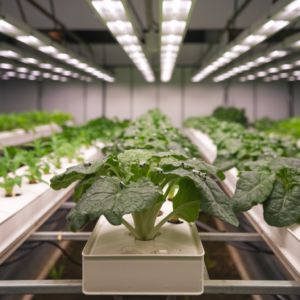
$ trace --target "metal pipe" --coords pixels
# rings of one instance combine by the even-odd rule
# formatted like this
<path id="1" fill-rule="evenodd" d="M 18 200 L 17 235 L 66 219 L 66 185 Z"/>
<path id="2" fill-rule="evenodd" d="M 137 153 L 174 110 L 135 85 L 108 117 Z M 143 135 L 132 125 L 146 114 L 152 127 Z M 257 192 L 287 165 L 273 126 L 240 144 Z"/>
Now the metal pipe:
<path id="1" fill-rule="evenodd" d="M 90 232 L 80 232 L 76 233 L 70 232 L 45 232 L 36 232 L 31 235 L 26 241 L 87 241 L 92 233 Z M 259 242 L 264 242 L 263 238 L 257 233 L 217 233 L 213 233 L 209 232 L 209 233 L 200 232 L 199 235 L 201 241 L 208 241 L 221 242 L 236 241 Z"/>
<path id="2" fill-rule="evenodd" d="M 64 32 L 68 35 L 74 40 L 84 45 L 88 50 L 93 57 L 94 57 L 94 53 L 92 48 L 84 41 L 77 35 L 67 29 L 67 27 L 56 18 L 48 12 L 41 6 L 33 0 L 26 0 L 30 3 L 37 9 L 60 26 Z"/>
<path id="3" fill-rule="evenodd" d="M 150 32 L 152 31 L 153 23 L 152 6 L 152 0 L 145 0 L 146 15 L 148 31 Z"/>
<path id="4" fill-rule="evenodd" d="M 293 281 L 279 281 L 273 280 L 271 281 L 255 280 L 204 280 L 204 294 L 224 294 L 257 295 L 300 295 L 300 283 Z M 82 294 L 82 280 L 12 280 L 10 281 L 0 281 L 0 294 L 4 295 L 15 294 L 21 295 L 24 294 Z"/>
<path id="5" fill-rule="evenodd" d="M 214 45 L 219 42 L 220 39 L 223 35 L 229 28 L 230 26 L 240 14 L 248 5 L 252 0 L 245 0 L 245 2 L 241 5 L 239 9 L 237 9 L 233 15 L 228 21 L 226 25 L 216 38 L 209 46 L 202 56 L 201 56 L 198 64 L 202 64 L 201 63 L 211 51 Z"/>

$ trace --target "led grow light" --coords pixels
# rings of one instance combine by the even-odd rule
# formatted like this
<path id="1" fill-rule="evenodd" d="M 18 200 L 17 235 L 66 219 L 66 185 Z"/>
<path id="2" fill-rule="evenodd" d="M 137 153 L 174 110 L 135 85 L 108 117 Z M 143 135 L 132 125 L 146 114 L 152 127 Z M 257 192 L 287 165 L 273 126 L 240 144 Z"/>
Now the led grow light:
<path id="1" fill-rule="evenodd" d="M 194 0 L 161 0 L 160 3 L 160 30 L 161 34 L 160 41 L 160 58 L 161 72 L 160 79 L 164 82 L 168 82 L 171 78 L 176 62 L 181 45 L 184 38 L 185 34 L 191 15 L 193 6 L 195 2 Z M 236 55 L 233 51 L 231 55 Z"/>
<path id="2" fill-rule="evenodd" d="M 27 79 L 28 77 L 28 80 L 36 80 L 36 76 L 32 75 L 28 75 Z"/>
<path id="3" fill-rule="evenodd" d="M 219 54 L 207 60 L 207 64 L 202 67 L 192 78 L 192 82 L 196 82 L 202 80 L 215 71 L 216 70 L 211 70 L 207 71 L 206 67 L 209 65 L 217 66 L 218 69 L 250 49 L 263 41 L 283 28 L 292 23 L 300 16 L 300 0 L 288 1 L 287 1 L 275 4 L 271 7 L 270 13 L 263 17 L 253 28 L 247 29 L 233 42 L 228 45 L 225 49 L 219 51 Z M 234 56 L 227 55 L 228 61 L 219 66 L 214 64 L 216 62 L 228 52 L 234 52 L 238 54 Z M 279 51 L 274 50 L 269 56 L 272 59 L 284 56 L 288 53 L 283 50 Z"/>
<path id="4" fill-rule="evenodd" d="M 43 78 L 49 78 L 53 75 L 51 73 L 43 73 Z"/>
<path id="5" fill-rule="evenodd" d="M 104 0 L 87 0 L 91 6 L 98 14 L 101 20 L 107 27 L 113 35 L 136 66 L 141 72 L 146 81 L 151 82 L 155 80 L 154 74 L 147 59 L 140 41 L 137 34 L 126 4 L 126 1 L 114 0 L 110 1 Z M 110 82 L 114 81 L 114 79 L 103 72 L 97 73 L 93 69 L 90 73 L 99 78 L 102 78 Z M 135 58 L 143 58 L 143 61 L 137 60 Z M 80 69 L 80 64 L 75 65 Z M 87 80 L 85 79 L 81 79 L 82 77 L 79 78 L 82 80 Z"/>
<path id="6" fill-rule="evenodd" d="M 21 58 L 20 61 L 27 64 L 38 64 L 39 62 L 37 59 L 33 58 Z"/>
<path id="7" fill-rule="evenodd" d="M 41 72 L 37 70 L 34 70 L 30 73 L 35 76 L 40 76 L 41 74 Z"/>
<path id="8" fill-rule="evenodd" d="M 31 28 L 29 28 L 28 24 L 24 24 L 19 20 L 17 21 L 13 18 L 5 13 L 1 9 L 0 24 L 0 32 L 1 32 L 16 39 L 21 42 L 26 44 L 48 55 L 55 58 L 74 65 L 74 67 L 78 67 L 79 64 L 85 64 L 89 67 L 93 67 L 102 73 L 107 75 L 104 80 L 108 79 L 110 82 L 114 80 L 113 79 L 108 71 L 102 70 L 96 66 L 91 65 L 82 58 L 78 58 L 76 54 L 68 50 L 64 47 L 54 42 L 39 32 Z M 11 52 L 5 51 L 1 49 L 2 55 L 9 58 L 13 58 L 17 59 L 19 57 L 13 55 Z M 114 4 L 106 4 L 106 11 L 109 7 L 113 7 Z M 32 63 L 29 61 L 24 60 L 21 62 L 28 63 Z M 84 73 L 87 70 L 83 69 Z M 20 58 L 25 59 L 24 56 Z M 120 24 L 117 25 L 121 28 Z"/>
<path id="9" fill-rule="evenodd" d="M 29 71 L 29 69 L 22 67 L 18 67 L 16 68 L 17 72 L 24 73 L 28 73 Z"/>
<path id="10" fill-rule="evenodd" d="M 27 77 L 27 75 L 25 74 L 18 74 L 18 76 L 17 77 L 21 79 L 26 79 Z"/>
<path id="11" fill-rule="evenodd" d="M 19 54 L 13 51 L 9 50 L 0 50 L 0 56 L 2 56 L 8 58 L 19 58 Z"/>
<path id="12" fill-rule="evenodd" d="M 53 65 L 52 67 L 52 64 L 46 63 L 42 63 L 38 65 L 40 66 L 39 67 L 43 69 L 50 69 L 48 70 L 52 69 Z"/>
<path id="13" fill-rule="evenodd" d="M 16 77 L 16 72 L 13 71 L 9 71 L 5 74 L 8 75 L 10 77 Z"/>
<path id="14" fill-rule="evenodd" d="M 11 64 L 5 63 L 0 63 L 0 68 L 3 69 L 12 69 L 15 67 Z"/>

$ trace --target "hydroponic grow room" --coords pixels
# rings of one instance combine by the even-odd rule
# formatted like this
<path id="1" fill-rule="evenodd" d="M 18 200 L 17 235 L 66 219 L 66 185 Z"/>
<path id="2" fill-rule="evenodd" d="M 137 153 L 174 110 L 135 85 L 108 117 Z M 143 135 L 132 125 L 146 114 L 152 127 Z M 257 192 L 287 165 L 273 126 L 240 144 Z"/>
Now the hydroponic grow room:
<path id="1" fill-rule="evenodd" d="M 300 300 L 300 0 L 0 0 L 0 300 L 65 300 L 72 299 L 133 300 Z"/>

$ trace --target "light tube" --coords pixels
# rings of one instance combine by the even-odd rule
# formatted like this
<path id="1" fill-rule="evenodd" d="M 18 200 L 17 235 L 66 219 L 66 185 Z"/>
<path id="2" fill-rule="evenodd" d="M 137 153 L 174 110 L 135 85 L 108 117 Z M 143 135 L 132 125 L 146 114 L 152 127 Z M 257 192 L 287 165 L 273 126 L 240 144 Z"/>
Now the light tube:
<path id="1" fill-rule="evenodd" d="M 30 80 L 36 80 L 36 77 L 33 75 L 28 75 L 27 79 L 28 78 Z"/>
<path id="2" fill-rule="evenodd" d="M 31 45 L 37 45 L 37 46 L 42 44 L 42 42 L 38 39 L 33 36 L 17 36 L 16 39 L 26 44 Z"/>
<path id="3" fill-rule="evenodd" d="M 13 71 L 9 71 L 5 74 L 8 75 L 10 77 L 16 77 L 16 72 Z"/>
<path id="4" fill-rule="evenodd" d="M 136 36 L 134 35 L 118 35 L 120 36 L 116 36 L 116 38 L 121 45 L 134 45 L 132 44 L 136 45 L 138 44 L 138 40 Z"/>
<path id="5" fill-rule="evenodd" d="M 37 59 L 33 58 L 21 58 L 20 61 L 27 64 L 38 64 L 39 62 Z"/>
<path id="6" fill-rule="evenodd" d="M 0 63 L 0 68 L 5 69 L 13 69 L 14 66 L 12 64 L 4 63 Z"/>
<path id="7" fill-rule="evenodd" d="M 26 68 L 22 67 L 18 67 L 17 69 L 16 67 L 17 72 L 23 73 L 27 73 L 30 71 Z"/>
<path id="8" fill-rule="evenodd" d="M 51 46 L 40 46 L 38 49 L 42 52 L 46 53 L 47 54 L 54 54 L 58 53 L 58 50 L 55 48 Z"/>
<path id="9" fill-rule="evenodd" d="M 19 54 L 13 51 L 9 50 L 0 50 L 0 56 L 2 56 L 8 58 L 19 58 Z"/>
<path id="10" fill-rule="evenodd" d="M 50 78 L 52 74 L 50 73 L 43 73 L 43 77 L 46 78 Z"/>
<path id="11" fill-rule="evenodd" d="M 40 76 L 41 74 L 41 72 L 37 70 L 34 70 L 30 73 L 35 76 Z"/>

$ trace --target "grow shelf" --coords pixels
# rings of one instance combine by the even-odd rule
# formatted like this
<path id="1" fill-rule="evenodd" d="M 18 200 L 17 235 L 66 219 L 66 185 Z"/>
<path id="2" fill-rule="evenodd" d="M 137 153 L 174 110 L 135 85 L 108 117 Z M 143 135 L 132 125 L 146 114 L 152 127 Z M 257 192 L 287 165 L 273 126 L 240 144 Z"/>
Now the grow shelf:
<path id="1" fill-rule="evenodd" d="M 268 225 L 263 218 L 263 209 L 261 205 L 257 205 L 250 210 L 244 213 L 247 218 L 252 225 L 261 235 L 268 245 L 273 251 L 296 281 L 300 282 L 300 225 L 295 224 L 286 228 L 279 228 Z M 201 154 L 207 162 L 212 164 L 217 155 L 217 149 L 208 135 L 198 130 L 192 128 L 184 129 L 186 134 L 193 143 L 198 146 Z M 233 168 L 226 172 L 225 173 L 226 177 L 225 181 L 221 183 L 227 193 L 231 196 L 234 194 L 236 188 L 237 178 L 236 176 L 238 172 L 236 168 Z"/>
<path id="2" fill-rule="evenodd" d="M 53 190 L 50 186 L 45 183 L 31 184 L 28 183 L 28 179 L 24 176 L 21 188 L 17 187 L 13 191 L 21 196 L 10 198 L 4 197 L 5 193 L 4 189 L 0 188 L 0 234 L 1 238 L 0 249 L 0 264 L 21 244 L 37 229 L 72 195 L 76 182 L 75 182 L 67 188 L 57 191 Z M 96 147 L 91 147 L 88 149 L 82 146 L 81 151 L 85 160 L 91 160 L 99 158 L 103 155 L 99 149 L 105 146 L 101 143 L 97 143 Z M 69 163 L 67 158 L 62 158 L 62 169 L 55 169 L 55 173 L 62 173 L 69 167 L 78 164 L 77 162 Z M 49 183 L 54 174 L 54 173 L 46 175 L 42 175 L 42 179 Z M 17 173 L 22 173 L 26 167 L 24 167 L 17 170 Z"/>
<path id="3" fill-rule="evenodd" d="M 60 126 L 56 124 L 52 123 L 54 124 L 47 125 L 43 125 L 35 127 L 35 130 L 33 131 L 26 132 L 25 130 L 21 129 L 16 129 L 13 131 L 6 131 L 0 132 L 0 145 L 7 146 L 19 146 L 26 143 L 30 142 L 38 138 L 52 136 L 50 135 L 54 132 L 61 132 L 62 130 Z M 69 126 L 73 125 L 73 121 L 67 121 L 65 125 Z"/>

